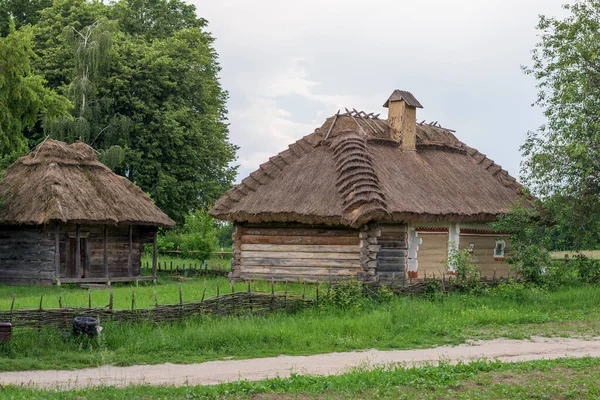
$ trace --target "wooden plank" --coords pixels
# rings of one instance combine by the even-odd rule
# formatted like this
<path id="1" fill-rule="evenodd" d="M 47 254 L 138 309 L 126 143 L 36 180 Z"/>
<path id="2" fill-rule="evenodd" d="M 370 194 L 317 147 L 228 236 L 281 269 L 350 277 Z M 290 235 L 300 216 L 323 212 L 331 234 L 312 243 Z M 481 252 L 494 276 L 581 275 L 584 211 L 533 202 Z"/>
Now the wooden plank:
<path id="1" fill-rule="evenodd" d="M 308 268 L 286 267 L 276 267 L 254 266 L 248 266 L 242 265 L 239 272 L 244 273 L 269 274 L 278 275 L 285 274 L 301 276 L 312 276 L 345 275 L 347 276 L 356 275 L 359 269 L 357 268 Z"/>
<path id="2" fill-rule="evenodd" d="M 61 279 L 61 283 L 102 283 L 110 281 L 111 282 L 129 282 L 138 280 L 139 281 L 152 281 L 154 278 L 151 276 L 136 276 L 134 277 L 113 277 L 109 278 L 101 277 L 79 278 L 67 278 Z"/>
<path id="3" fill-rule="evenodd" d="M 403 272 L 405 269 L 405 262 L 401 263 L 378 263 L 377 269 L 377 273 L 384 272 Z"/>
<path id="4" fill-rule="evenodd" d="M 89 238 L 84 240 L 84 262 L 83 271 L 84 271 L 83 275 L 87 277 L 88 276 L 90 276 L 90 266 L 89 245 Z"/>
<path id="5" fill-rule="evenodd" d="M 82 276 L 81 271 L 81 253 L 80 232 L 80 226 L 76 224 L 76 259 L 75 261 L 76 265 L 76 269 L 75 274 L 78 278 Z"/>
<path id="6" fill-rule="evenodd" d="M 333 245 L 284 245 L 262 244 L 241 244 L 241 250 L 246 251 L 264 251 L 289 252 L 320 253 L 318 252 L 329 253 L 356 253 L 360 252 L 359 246 L 353 245 L 331 246 Z"/>
<path id="7" fill-rule="evenodd" d="M 242 235 L 257 235 L 280 236 L 319 236 L 342 237 L 358 237 L 358 230 L 347 229 L 323 228 L 267 228 L 269 227 L 262 228 L 254 228 L 242 227 Z"/>
<path id="8" fill-rule="evenodd" d="M 251 258 L 296 259 L 308 259 L 331 260 L 358 260 L 361 254 L 357 251 L 353 253 L 315 253 L 293 252 L 279 252 L 245 251 L 241 251 L 241 258 Z"/>
<path id="9" fill-rule="evenodd" d="M 133 274 L 132 265 L 132 258 L 133 238 L 133 229 L 132 225 L 129 225 L 129 240 L 128 255 L 127 274 L 130 278 Z"/>
<path id="10" fill-rule="evenodd" d="M 108 253 L 108 227 L 105 223 L 104 228 L 104 233 L 103 254 L 104 277 L 109 277 Z"/>
<path id="11" fill-rule="evenodd" d="M 241 244 L 270 244 L 277 245 L 275 244 L 284 245 L 359 245 L 360 241 L 358 234 L 355 236 L 342 237 L 320 236 L 288 236 L 266 235 L 241 235 Z"/>
<path id="12" fill-rule="evenodd" d="M 407 250 L 401 249 L 395 249 L 383 248 L 379 250 L 378 255 L 378 256 L 389 257 L 406 257 L 408 252 Z"/>
<path id="13" fill-rule="evenodd" d="M 250 266 L 250 265 L 261 266 L 286 266 L 309 267 L 324 267 L 328 266 L 333 267 L 341 267 L 356 268 L 360 267 L 360 261 L 326 260 L 287 259 L 254 258 L 241 258 L 241 265 L 245 265 Z"/>
<path id="14" fill-rule="evenodd" d="M 55 252 L 54 256 L 55 268 L 55 273 L 56 279 L 60 279 L 60 224 L 58 223 L 56 224 L 55 235 Z"/>
<path id="15" fill-rule="evenodd" d="M 157 259 L 157 236 L 158 232 L 155 232 L 153 240 L 153 247 L 152 266 L 152 276 L 156 279 Z"/>

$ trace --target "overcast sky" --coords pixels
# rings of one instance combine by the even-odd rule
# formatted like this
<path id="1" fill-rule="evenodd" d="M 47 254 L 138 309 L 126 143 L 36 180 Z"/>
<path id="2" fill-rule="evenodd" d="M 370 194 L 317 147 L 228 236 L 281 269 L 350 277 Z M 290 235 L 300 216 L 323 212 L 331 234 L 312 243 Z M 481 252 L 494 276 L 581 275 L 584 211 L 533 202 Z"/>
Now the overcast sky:
<path id="1" fill-rule="evenodd" d="M 239 146 L 239 181 L 289 144 L 313 131 L 340 108 L 349 107 L 388 114 L 382 105 L 394 89 L 409 90 L 425 106 L 417 112 L 417 120 L 439 121 L 442 126 L 453 129 L 460 140 L 486 154 L 514 176 L 518 176 L 521 158 L 519 149 L 528 130 L 534 130 L 544 121 L 539 110 L 530 106 L 536 98 L 535 80 L 521 71 L 520 65 L 530 65 L 530 52 L 537 41 L 535 26 L 539 15 L 564 15 L 561 5 L 568 0 L 396 0 L 392 1 L 318 0 L 285 1 L 279 0 L 193 0 L 199 15 L 208 20 L 222 68 L 221 83 L 229 93 L 228 105 L 231 141 Z"/>

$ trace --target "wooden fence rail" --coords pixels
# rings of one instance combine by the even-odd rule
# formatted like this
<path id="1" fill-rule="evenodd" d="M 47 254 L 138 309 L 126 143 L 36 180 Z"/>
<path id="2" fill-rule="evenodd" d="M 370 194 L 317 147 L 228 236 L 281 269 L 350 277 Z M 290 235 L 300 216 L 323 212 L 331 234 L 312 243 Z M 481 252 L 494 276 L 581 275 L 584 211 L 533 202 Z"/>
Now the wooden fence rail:
<path id="1" fill-rule="evenodd" d="M 189 263 L 168 261 L 163 261 L 159 260 L 157 263 L 157 272 L 162 273 L 170 273 L 187 275 L 208 276 L 227 276 L 230 271 L 224 264 L 218 263 L 217 264 L 206 261 L 202 263 Z M 148 262 L 142 265 L 143 268 L 150 269 L 151 267 L 150 263 Z"/>
<path id="2" fill-rule="evenodd" d="M 74 317 L 81 315 L 92 316 L 102 322 L 107 320 L 124 322 L 129 321 L 146 321 L 163 322 L 178 321 L 184 318 L 193 316 L 212 315 L 261 314 L 283 310 L 295 310 L 312 306 L 313 300 L 301 296 L 284 293 L 264 293 L 245 291 L 221 295 L 198 302 L 191 302 L 167 305 L 158 305 L 154 308 L 136 309 L 132 299 L 132 310 L 113 310 L 110 305 L 106 307 L 96 308 L 20 309 L 10 311 L 0 311 L 0 321 L 12 323 L 15 328 L 21 327 L 38 328 L 51 326 L 65 328 L 70 327 Z"/>

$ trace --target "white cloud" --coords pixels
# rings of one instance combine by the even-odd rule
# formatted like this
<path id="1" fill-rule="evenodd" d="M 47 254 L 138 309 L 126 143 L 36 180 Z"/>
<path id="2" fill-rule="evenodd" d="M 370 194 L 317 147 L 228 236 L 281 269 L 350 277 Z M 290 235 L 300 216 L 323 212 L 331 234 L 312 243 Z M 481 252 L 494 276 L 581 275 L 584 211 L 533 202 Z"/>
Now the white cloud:
<path id="1" fill-rule="evenodd" d="M 373 0 L 368 3 L 357 0 L 306 0 L 299 2 L 272 0 L 192 0 L 201 16 L 209 20 L 209 28 L 216 38 L 215 47 L 220 56 L 222 84 L 230 93 L 229 110 L 231 140 L 239 146 L 240 179 L 292 142 L 313 131 L 328 117 L 344 106 L 385 113 L 381 106 L 393 89 L 411 90 L 425 107 L 418 115 L 419 119 L 436 120 L 456 130 L 460 139 L 484 152 L 516 176 L 520 160 L 519 148 L 527 130 L 536 129 L 543 121 L 539 111 L 528 107 L 537 95 L 533 78 L 522 75 L 519 66 L 530 62 L 530 51 L 537 40 L 535 28 L 539 14 L 557 15 L 564 0 L 421 0 L 403 1 Z"/>

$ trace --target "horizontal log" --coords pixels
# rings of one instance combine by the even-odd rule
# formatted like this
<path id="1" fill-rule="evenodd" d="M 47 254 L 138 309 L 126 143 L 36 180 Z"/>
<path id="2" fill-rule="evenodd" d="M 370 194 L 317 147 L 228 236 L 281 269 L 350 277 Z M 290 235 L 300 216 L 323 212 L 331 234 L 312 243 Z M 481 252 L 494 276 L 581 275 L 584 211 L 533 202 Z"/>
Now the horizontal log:
<path id="1" fill-rule="evenodd" d="M 405 262 L 406 258 L 404 257 L 388 257 L 380 256 L 376 259 L 381 263 L 396 263 Z"/>
<path id="2" fill-rule="evenodd" d="M 254 266 L 241 266 L 239 270 L 242 274 L 248 273 L 280 275 L 283 274 L 303 276 L 311 276 L 318 275 L 322 276 L 333 275 L 344 275 L 348 276 L 357 274 L 358 269 L 354 268 L 317 268 L 285 267 L 276 267 Z"/>
<path id="3" fill-rule="evenodd" d="M 250 273 L 240 274 L 240 278 L 252 280 L 264 280 L 282 282 L 304 282 L 302 281 L 311 282 L 333 282 L 352 280 L 357 274 L 348 276 L 344 275 L 307 275 L 307 276 L 291 274 L 268 274 Z"/>
<path id="4" fill-rule="evenodd" d="M 359 245 L 359 240 L 358 235 L 354 236 L 340 236 L 336 237 L 326 236 L 288 236 L 266 235 L 241 235 L 241 244 L 268 244 L 291 245 Z"/>
<path id="5" fill-rule="evenodd" d="M 150 281 L 154 279 L 152 276 L 140 276 L 136 277 L 113 277 L 105 278 L 107 277 L 91 278 L 93 277 L 87 278 L 60 278 L 61 283 L 101 283 L 110 281 L 111 282 L 122 282 L 143 281 Z"/>
<path id="6" fill-rule="evenodd" d="M 405 263 L 383 263 L 379 262 L 377 267 L 377 271 L 388 272 L 403 272 L 405 269 Z"/>
<path id="7" fill-rule="evenodd" d="M 391 232 L 398 233 L 404 233 L 408 230 L 406 225 L 389 225 L 383 224 L 379 226 L 383 233 L 393 233 Z"/>
<path id="8" fill-rule="evenodd" d="M 389 249 L 385 248 L 387 249 L 381 249 L 377 254 L 382 257 L 406 257 L 408 253 L 408 251 L 403 249 Z"/>
<path id="9" fill-rule="evenodd" d="M 283 252 L 249 251 L 242 251 L 241 257 L 244 258 L 289 259 L 307 259 L 330 260 L 358 260 L 360 256 L 359 252 L 351 253 L 316 253 L 294 252 Z"/>
<path id="10" fill-rule="evenodd" d="M 251 266 L 249 265 L 260 266 L 286 266 L 309 267 L 336 267 L 359 268 L 361 263 L 357 260 L 353 261 L 334 260 L 288 259 L 258 258 L 242 258 L 240 264 L 240 265 Z"/>
<path id="11" fill-rule="evenodd" d="M 266 244 L 241 244 L 241 250 L 248 251 L 264 251 L 287 252 L 319 253 L 358 253 L 360 247 L 353 245 L 288 245 Z"/>
<path id="12" fill-rule="evenodd" d="M 250 228 L 242 227 L 242 235 L 256 235 L 279 236 L 323 236 L 346 237 L 358 237 L 358 231 L 349 229 L 337 229 L 315 228 L 267 228 L 269 227 L 261 228 Z"/>
<path id="13" fill-rule="evenodd" d="M 378 244 L 385 248 L 402 248 L 406 249 L 408 244 L 404 241 L 398 240 L 392 240 L 378 239 L 377 244 Z"/>

